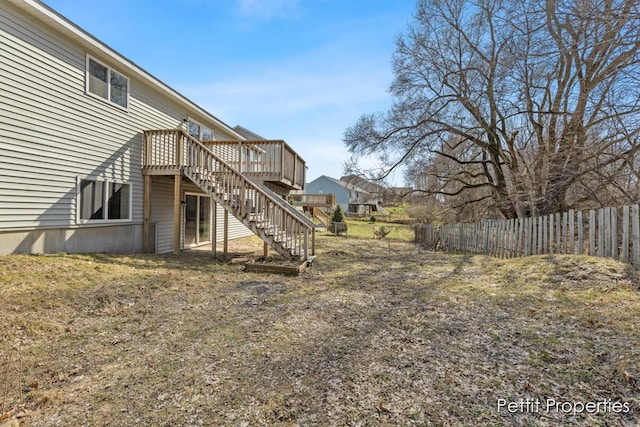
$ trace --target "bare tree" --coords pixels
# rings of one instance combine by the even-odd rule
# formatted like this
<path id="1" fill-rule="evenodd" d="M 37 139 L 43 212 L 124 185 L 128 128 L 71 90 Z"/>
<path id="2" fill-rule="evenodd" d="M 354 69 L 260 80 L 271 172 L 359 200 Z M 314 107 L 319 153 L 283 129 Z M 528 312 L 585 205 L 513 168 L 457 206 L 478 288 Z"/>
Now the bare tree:
<path id="1" fill-rule="evenodd" d="M 422 190 L 439 194 L 455 203 L 474 204 L 488 201 L 504 218 L 550 213 L 601 201 L 595 190 L 599 189 L 621 201 L 638 201 L 638 134 L 640 130 L 640 86 L 639 82 L 640 22 L 636 0 L 508 0 L 423 0 L 418 3 L 414 24 L 398 39 L 394 61 L 395 78 L 390 90 L 395 102 L 388 112 L 364 116 L 344 133 L 344 141 L 354 157 L 378 155 L 385 167 L 383 175 L 401 164 L 409 165 L 410 174 L 431 176 L 430 187 Z"/>

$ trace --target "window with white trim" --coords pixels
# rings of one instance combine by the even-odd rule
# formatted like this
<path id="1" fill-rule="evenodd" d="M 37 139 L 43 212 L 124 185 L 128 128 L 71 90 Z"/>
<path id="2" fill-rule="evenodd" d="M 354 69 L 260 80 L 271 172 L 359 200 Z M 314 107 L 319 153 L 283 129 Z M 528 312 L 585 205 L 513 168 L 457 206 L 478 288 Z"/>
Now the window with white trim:
<path id="1" fill-rule="evenodd" d="M 129 90 L 129 79 L 123 75 L 95 59 L 87 55 L 86 72 L 86 92 L 104 99 L 109 102 L 126 109 L 128 108 Z"/>
<path id="2" fill-rule="evenodd" d="M 209 128 L 200 124 L 189 118 L 188 123 L 188 131 L 189 135 L 201 141 L 207 141 L 214 140 L 214 136 L 213 131 Z"/>
<path id="3" fill-rule="evenodd" d="M 124 183 L 85 179 L 79 181 L 78 196 L 78 218 L 80 222 L 93 221 L 119 221 L 131 219 L 131 185 Z"/>

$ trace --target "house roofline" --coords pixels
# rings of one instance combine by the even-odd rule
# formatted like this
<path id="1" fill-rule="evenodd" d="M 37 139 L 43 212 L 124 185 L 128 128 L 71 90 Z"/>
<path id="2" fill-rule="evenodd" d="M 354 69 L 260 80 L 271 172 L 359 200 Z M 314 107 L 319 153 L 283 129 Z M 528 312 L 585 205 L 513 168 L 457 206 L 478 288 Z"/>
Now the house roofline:
<path id="1" fill-rule="evenodd" d="M 163 82 L 103 42 L 47 5 L 38 0 L 7 0 L 10 4 L 47 25 L 63 35 L 105 56 L 116 65 L 133 74 L 153 87 L 189 109 L 194 110 L 218 125 L 222 127 L 232 135 L 241 139 L 246 139 L 236 131 L 232 127 L 216 117 L 203 108 Z"/>
<path id="2" fill-rule="evenodd" d="M 333 182 L 339 185 L 347 190 L 352 190 L 357 191 L 361 193 L 372 194 L 372 193 L 352 184 L 326 175 L 321 175 L 320 177 L 316 178 L 313 182 L 323 177 L 324 177 Z"/>

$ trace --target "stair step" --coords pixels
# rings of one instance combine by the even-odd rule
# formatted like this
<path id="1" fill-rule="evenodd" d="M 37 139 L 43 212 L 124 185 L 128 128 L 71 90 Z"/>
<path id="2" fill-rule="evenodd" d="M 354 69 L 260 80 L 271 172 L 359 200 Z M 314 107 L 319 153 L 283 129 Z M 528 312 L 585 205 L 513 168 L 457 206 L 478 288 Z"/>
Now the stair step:
<path id="1" fill-rule="evenodd" d="M 244 189 L 230 189 L 222 182 L 216 179 L 216 174 L 195 166 L 186 166 L 182 169 L 184 175 L 200 188 L 212 196 L 237 218 L 257 233 L 268 244 L 272 246 L 274 250 L 284 256 L 303 259 L 305 255 L 299 245 L 294 242 L 300 242 L 278 226 L 272 224 L 267 215 L 267 211 L 261 211 L 265 204 L 261 200 L 250 196 L 258 193 L 249 186 Z M 240 204 L 244 198 L 244 207 Z"/>

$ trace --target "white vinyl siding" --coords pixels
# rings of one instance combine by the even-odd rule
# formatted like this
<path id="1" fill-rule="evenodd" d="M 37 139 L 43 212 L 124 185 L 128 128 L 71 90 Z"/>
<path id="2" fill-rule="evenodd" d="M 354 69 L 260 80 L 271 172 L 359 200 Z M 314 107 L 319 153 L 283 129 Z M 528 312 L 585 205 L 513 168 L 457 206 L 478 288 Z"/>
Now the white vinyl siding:
<path id="1" fill-rule="evenodd" d="M 153 196 L 151 199 L 151 222 L 157 226 L 156 231 L 156 240 L 158 253 L 169 253 L 173 251 L 173 196 L 174 186 L 173 177 L 158 176 L 151 179 L 151 185 Z"/>
<path id="2" fill-rule="evenodd" d="M 230 214 L 229 215 L 229 240 L 253 235 L 250 229 L 248 229 L 245 225 Z M 224 237 L 224 208 L 218 204 L 215 204 L 216 208 L 216 217 L 217 223 L 216 238 L 218 242 L 222 242 Z"/>
<path id="3" fill-rule="evenodd" d="M 127 111 L 86 92 L 86 63 L 88 55 L 116 71 L 120 69 L 99 51 L 64 36 L 6 2 L 0 2 L 0 154 L 0 232 L 42 229 L 62 229 L 117 226 L 109 224 L 77 223 L 77 178 L 127 183 L 131 184 L 131 225 L 138 231 L 143 218 L 142 133 L 146 129 L 178 128 L 184 126 L 184 117 L 193 116 L 225 138 L 233 138 L 220 124 L 210 123 L 196 111 L 191 111 L 166 91 L 131 73 L 127 73 L 129 95 Z M 172 217 L 172 207 L 168 213 Z"/>

